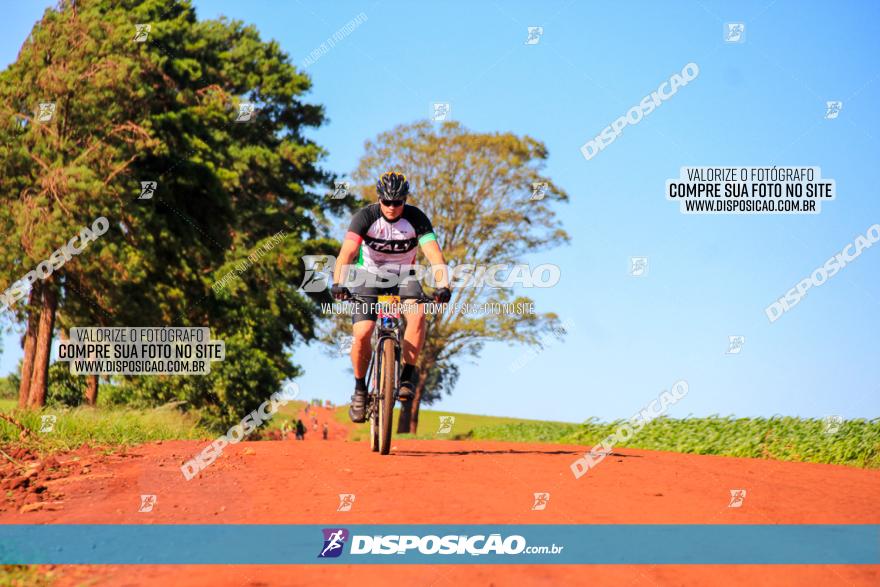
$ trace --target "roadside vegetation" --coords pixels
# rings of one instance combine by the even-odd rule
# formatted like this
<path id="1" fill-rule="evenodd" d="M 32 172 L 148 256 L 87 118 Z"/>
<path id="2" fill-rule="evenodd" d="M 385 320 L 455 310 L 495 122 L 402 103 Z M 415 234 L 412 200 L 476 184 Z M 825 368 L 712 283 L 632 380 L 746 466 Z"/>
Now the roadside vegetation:
<path id="1" fill-rule="evenodd" d="M 837 426 L 822 419 L 808 419 L 792 417 L 742 418 L 712 416 L 681 419 L 659 418 L 648 424 L 629 441 L 615 446 L 619 448 L 633 448 L 705 455 L 716 455 L 846 465 L 864 468 L 880 468 L 880 418 L 872 420 L 859 419 L 842 421 Z M 613 434 L 624 421 L 604 422 L 592 420 L 579 424 L 484 416 L 427 410 L 422 410 L 423 427 L 418 435 L 397 435 L 402 438 L 464 440 L 494 440 L 512 442 L 540 442 L 594 446 Z M 438 434 L 442 417 L 455 417 L 451 432 Z M 362 440 L 368 439 L 369 427 L 365 424 L 355 428 L 352 438 Z M 347 410 L 339 409 L 337 418 L 347 421 Z"/>
<path id="2" fill-rule="evenodd" d="M 31 445 L 41 451 L 72 450 L 84 444 L 103 446 L 128 446 L 159 440 L 192 439 L 209 438 L 211 434 L 210 430 L 200 423 L 201 417 L 196 412 L 184 413 L 172 405 L 146 409 L 118 408 L 99 410 L 89 407 L 48 406 L 41 410 L 14 410 L 15 400 L 0 400 L 0 410 L 27 429 L 27 436 L 22 438 L 20 428 L 5 420 L 0 420 L 0 445 L 22 443 Z"/>
<path id="3" fill-rule="evenodd" d="M 633 448 L 705 455 L 715 455 L 848 465 L 863 468 L 880 468 L 880 418 L 871 420 L 858 419 L 836 422 L 792 417 L 748 418 L 711 416 L 685 419 L 658 418 L 645 426 L 627 442 L 614 445 L 618 448 Z M 161 440 L 210 439 L 221 433 L 211 415 L 178 401 L 155 407 L 114 401 L 113 386 L 108 386 L 98 408 L 66 405 L 62 394 L 50 394 L 50 402 L 40 410 L 16 410 L 15 380 L 0 377 L 0 412 L 29 430 L 25 439 L 15 423 L 0 418 L 0 445 L 27 443 L 41 451 L 72 450 L 84 444 L 114 447 Z M 396 434 L 401 439 L 482 440 L 570 444 L 588 447 L 599 444 L 617 430 L 625 421 L 601 422 L 593 419 L 581 424 L 478 415 L 424 409 L 418 434 Z M 292 424 L 305 402 L 292 401 L 250 437 L 254 440 L 278 438 L 277 432 L 284 423 Z M 336 419 L 350 427 L 350 441 L 366 441 L 369 433 L 369 424 L 353 425 L 348 422 L 347 405 L 335 410 Z"/>
<path id="4" fill-rule="evenodd" d="M 408 439 L 436 439 L 459 440 L 474 438 L 475 430 L 504 430 L 503 437 L 493 438 L 499 440 L 507 440 L 521 442 L 554 442 L 563 435 L 575 431 L 579 425 L 554 422 L 547 422 L 515 418 L 478 415 L 432 410 L 422 410 L 422 426 L 417 434 L 395 434 L 395 438 Z M 369 423 L 357 425 L 352 425 L 351 440 L 368 440 Z M 339 422 L 348 423 L 348 406 L 341 406 L 336 412 L 335 416 Z M 439 433 L 443 419 L 450 417 L 455 418 L 449 430 Z M 543 428 L 547 431 L 542 437 L 527 437 Z M 399 409 L 395 409 L 395 423 L 399 418 Z M 523 431 L 522 435 L 516 431 Z"/>
<path id="5" fill-rule="evenodd" d="M 647 425 L 628 443 L 623 445 L 628 447 L 696 454 L 706 454 L 805 462 L 842 464 L 865 468 L 880 468 L 880 418 L 869 420 L 864 419 L 844 420 L 837 424 L 821 419 L 808 419 L 792 417 L 746 418 L 711 416 L 712 417 L 682 419 L 658 418 Z M 579 444 L 595 444 L 611 434 L 623 421 L 604 423 L 591 421 L 582 425 L 575 434 L 560 440 Z"/>
<path id="6" fill-rule="evenodd" d="M 41 410 L 16 410 L 16 400 L 0 398 L 0 413 L 13 419 L 27 430 L 26 437 L 21 437 L 21 428 L 7 420 L 0 419 L 0 448 L 23 443 L 42 452 L 74 450 L 84 444 L 107 447 L 129 446 L 161 440 L 199 440 L 212 439 L 226 431 L 217 431 L 212 418 L 199 410 L 183 411 L 180 404 L 176 402 L 153 408 L 132 408 L 120 406 L 104 406 L 104 410 L 86 406 L 72 407 L 57 404 L 48 406 Z M 295 417 L 304 402 L 290 402 L 247 439 L 254 440 L 264 437 L 271 438 L 270 431 L 279 429 L 284 421 Z"/>

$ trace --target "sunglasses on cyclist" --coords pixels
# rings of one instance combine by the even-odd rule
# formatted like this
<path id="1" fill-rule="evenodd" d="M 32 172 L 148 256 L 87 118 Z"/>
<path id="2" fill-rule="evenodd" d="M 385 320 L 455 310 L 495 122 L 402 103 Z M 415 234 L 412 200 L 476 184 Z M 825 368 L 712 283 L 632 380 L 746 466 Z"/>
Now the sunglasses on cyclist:
<path id="1" fill-rule="evenodd" d="M 403 206 L 407 200 L 403 199 L 387 200 L 382 199 L 384 200 L 380 200 L 383 205 L 390 207 L 396 207 Z"/>

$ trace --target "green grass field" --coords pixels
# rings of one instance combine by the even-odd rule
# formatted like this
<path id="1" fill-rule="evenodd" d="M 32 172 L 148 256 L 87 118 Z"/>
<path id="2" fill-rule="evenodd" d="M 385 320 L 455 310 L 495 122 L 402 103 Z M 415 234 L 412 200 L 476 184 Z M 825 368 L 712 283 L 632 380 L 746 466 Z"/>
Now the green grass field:
<path id="1" fill-rule="evenodd" d="M 789 417 L 758 418 L 713 417 L 680 419 L 659 418 L 648 424 L 629 441 L 620 446 L 685 453 L 722 455 L 755 458 L 766 458 L 789 461 L 842 464 L 866 468 L 880 468 L 880 419 L 867 420 L 863 419 L 841 421 L 838 429 L 829 428 L 824 420 Z M 559 441 L 591 445 L 599 442 L 613 432 L 623 422 L 601 423 L 591 421 L 582 425 L 576 433 Z"/>
<path id="2" fill-rule="evenodd" d="M 13 417 L 30 431 L 30 442 L 37 444 L 43 450 L 66 450 L 75 448 L 85 443 L 96 445 L 132 445 L 159 440 L 215 438 L 220 432 L 201 425 L 198 412 L 182 412 L 172 405 L 150 409 L 136 409 L 101 407 L 94 409 L 86 407 L 69 408 L 49 406 L 40 411 L 16 411 L 17 400 L 0 399 L 0 411 Z M 279 428 L 285 419 L 294 418 L 305 402 L 293 401 L 280 408 L 278 413 L 260 428 L 262 432 Z M 19 442 L 19 429 L 8 422 L 0 420 L 0 443 Z M 55 416 L 50 431 L 40 432 L 44 425 L 43 416 Z"/>
<path id="3" fill-rule="evenodd" d="M 829 430 L 824 420 L 787 417 L 763 418 L 714 417 L 675 419 L 659 418 L 649 423 L 628 441 L 613 446 L 696 454 L 707 454 L 806 462 L 842 464 L 866 468 L 880 468 L 880 419 L 843 421 L 837 430 Z M 15 400 L 0 398 L 0 410 L 13 416 L 31 431 L 31 438 L 42 450 L 71 449 L 86 443 L 97 445 L 130 445 L 157 440 L 213 438 L 218 434 L 200 425 L 198 413 L 184 413 L 172 406 L 141 410 L 113 408 L 47 408 L 40 412 L 20 412 L 15 409 Z M 432 410 L 421 410 L 418 435 L 398 435 L 401 438 L 463 440 L 468 439 L 573 444 L 591 446 L 598 444 L 615 432 L 624 421 L 602 423 L 593 420 L 579 424 L 466 414 Z M 266 431 L 279 428 L 286 419 L 294 418 L 305 402 L 291 402 L 260 429 Z M 18 442 L 18 428 L 0 419 L 0 443 Z M 353 425 L 351 440 L 366 440 L 369 429 L 367 424 Z M 56 419 L 51 432 L 40 432 L 43 415 L 54 415 Z M 348 422 L 347 406 L 341 406 L 336 412 L 337 421 Z M 441 423 L 445 417 L 455 418 L 448 430 L 441 430 Z"/>
<path id="4" fill-rule="evenodd" d="M 880 419 L 868 420 L 860 419 L 843 421 L 835 432 L 829 431 L 824 420 L 787 417 L 765 418 L 740 418 L 711 416 L 704 418 L 673 419 L 660 417 L 648 424 L 627 442 L 615 446 L 686 453 L 774 459 L 790 461 L 841 464 L 865 468 L 880 468 Z M 419 433 L 415 435 L 397 435 L 402 438 L 462 440 L 467 439 L 574 444 L 592 446 L 600 443 L 617 429 L 624 421 L 603 423 L 595 421 L 577 424 L 464 414 L 423 409 L 420 413 Z M 441 416 L 453 416 L 455 420 L 450 433 L 438 434 Z M 369 431 L 367 423 L 356 426 L 353 440 L 366 439 Z M 337 411 L 339 421 L 347 421 L 347 406 Z M 395 426 L 399 412 L 395 410 Z"/>
<path id="5" fill-rule="evenodd" d="M 515 418 L 467 414 L 452 412 L 420 409 L 419 433 L 415 435 L 408 434 L 396 435 L 401 438 L 418 439 L 440 439 L 459 440 L 478 437 L 473 435 L 480 430 L 495 430 L 502 429 L 512 431 L 521 428 L 536 432 L 545 428 L 547 437 L 535 437 L 513 436 L 509 438 L 498 438 L 499 440 L 530 441 L 544 441 L 551 442 L 563 434 L 574 432 L 579 425 L 554 422 L 548 422 Z M 363 440 L 368 438 L 369 424 L 355 425 L 351 438 L 355 440 Z M 348 405 L 338 408 L 335 416 L 338 421 L 348 423 Z M 454 418 L 451 428 L 448 432 L 440 433 L 441 418 L 450 416 Z M 395 409 L 394 425 L 396 429 L 400 409 Z"/>
<path id="6" fill-rule="evenodd" d="M 16 400 L 0 400 L 0 410 L 13 417 L 30 431 L 30 442 L 37 444 L 41 450 L 69 450 L 87 443 L 93 445 L 131 445 L 158 440 L 209 438 L 212 432 L 198 424 L 198 416 L 194 414 L 185 414 L 173 407 L 163 407 L 141 410 L 118 408 L 103 408 L 95 409 L 84 407 L 72 408 L 48 407 L 40 411 L 15 411 Z M 19 441 L 19 429 L 7 422 L 0 420 L 0 443 L 13 443 Z M 44 424 L 43 416 L 54 416 L 54 422 Z M 40 431 L 47 428 L 52 430 Z"/>

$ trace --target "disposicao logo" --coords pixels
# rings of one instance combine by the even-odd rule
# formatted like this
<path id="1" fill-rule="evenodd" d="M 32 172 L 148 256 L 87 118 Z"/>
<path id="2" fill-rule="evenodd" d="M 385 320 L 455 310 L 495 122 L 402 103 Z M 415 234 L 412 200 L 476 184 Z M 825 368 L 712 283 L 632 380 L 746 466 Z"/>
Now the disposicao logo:
<path id="1" fill-rule="evenodd" d="M 324 539 L 322 549 L 317 558 L 333 558 L 338 557 L 342 554 L 344 545 L 349 536 L 349 530 L 342 528 L 328 528 L 322 530 Z"/>

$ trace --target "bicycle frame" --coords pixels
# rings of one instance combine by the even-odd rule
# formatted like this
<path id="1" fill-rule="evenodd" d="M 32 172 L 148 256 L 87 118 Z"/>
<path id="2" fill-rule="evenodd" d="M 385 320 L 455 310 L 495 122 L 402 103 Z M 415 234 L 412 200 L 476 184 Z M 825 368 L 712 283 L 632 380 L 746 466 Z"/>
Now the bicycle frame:
<path id="1" fill-rule="evenodd" d="M 372 303 L 375 299 L 379 304 L 379 309 L 375 326 L 371 340 L 371 358 L 367 369 L 366 378 L 368 382 L 368 391 L 366 416 L 371 425 L 371 443 L 375 448 L 378 431 L 379 405 L 383 398 L 379 389 L 379 378 L 378 374 L 382 372 L 384 356 L 379 351 L 382 347 L 381 343 L 386 340 L 390 340 L 394 350 L 394 362 L 393 397 L 392 406 L 398 401 L 400 384 L 402 351 L 401 338 L 406 326 L 405 315 L 399 311 L 389 314 L 383 311 L 382 303 L 401 304 L 400 296 L 365 296 L 353 294 L 352 299 L 357 302 L 364 303 Z M 434 301 L 424 296 L 410 300 L 416 303 L 429 303 Z"/>
<path id="2" fill-rule="evenodd" d="M 369 384 L 367 418 L 371 419 L 378 411 L 379 396 L 377 379 L 375 375 L 380 371 L 382 358 L 377 351 L 380 346 L 380 342 L 387 339 L 391 340 L 394 347 L 395 361 L 394 397 L 396 402 L 399 394 L 401 348 L 401 337 L 405 329 L 406 321 L 402 314 L 395 316 L 384 316 L 383 312 L 379 312 L 371 339 L 371 357 L 367 371 L 367 380 Z M 369 303 L 357 296 L 352 297 L 363 303 Z"/>

